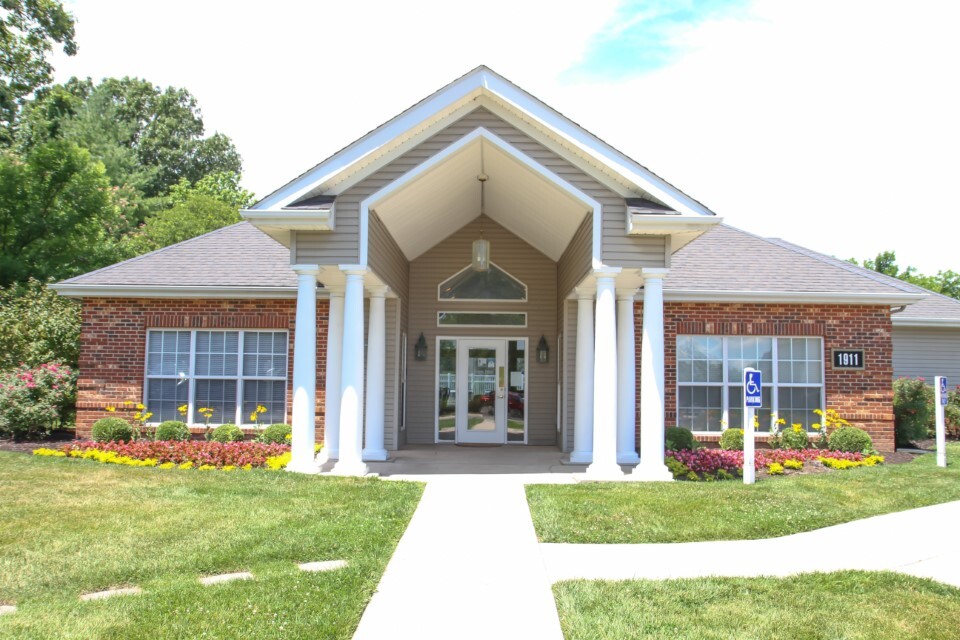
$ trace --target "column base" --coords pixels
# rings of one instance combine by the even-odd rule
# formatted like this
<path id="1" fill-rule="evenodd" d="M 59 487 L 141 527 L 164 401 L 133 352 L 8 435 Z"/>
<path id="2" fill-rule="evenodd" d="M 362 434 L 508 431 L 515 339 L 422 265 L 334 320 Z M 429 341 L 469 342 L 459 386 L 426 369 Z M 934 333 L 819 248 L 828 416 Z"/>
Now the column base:
<path id="1" fill-rule="evenodd" d="M 384 449 L 375 450 L 363 449 L 362 456 L 363 461 L 387 461 L 389 456 L 387 451 Z"/>
<path id="2" fill-rule="evenodd" d="M 339 460 L 330 472 L 331 475 L 350 476 L 365 476 L 370 473 L 368 466 L 361 461 L 352 462 Z"/>
<path id="3" fill-rule="evenodd" d="M 285 468 L 286 471 L 305 474 L 316 474 L 320 473 L 320 464 L 313 460 L 307 461 L 291 461 Z"/>
<path id="4" fill-rule="evenodd" d="M 624 476 L 623 472 L 618 464 L 604 464 L 592 463 L 586 470 L 586 477 L 593 480 L 622 480 Z"/>
<path id="5" fill-rule="evenodd" d="M 641 462 L 633 471 L 631 475 L 631 479 L 639 481 L 652 481 L 671 482 L 674 480 L 673 475 L 665 465 L 661 463 L 657 464 L 649 464 L 645 465 Z"/>
<path id="6" fill-rule="evenodd" d="M 638 454 L 634 451 L 628 452 L 622 452 L 617 454 L 617 463 L 621 465 L 635 465 L 640 463 L 640 458 Z"/>
<path id="7" fill-rule="evenodd" d="M 568 464 L 591 464 L 593 461 L 593 456 L 592 451 L 574 451 L 571 452 L 567 461 Z"/>
<path id="8" fill-rule="evenodd" d="M 321 465 L 326 463 L 332 460 L 338 460 L 339 456 L 338 451 L 334 450 L 328 450 L 327 448 L 323 448 L 316 457 L 316 462 Z"/>

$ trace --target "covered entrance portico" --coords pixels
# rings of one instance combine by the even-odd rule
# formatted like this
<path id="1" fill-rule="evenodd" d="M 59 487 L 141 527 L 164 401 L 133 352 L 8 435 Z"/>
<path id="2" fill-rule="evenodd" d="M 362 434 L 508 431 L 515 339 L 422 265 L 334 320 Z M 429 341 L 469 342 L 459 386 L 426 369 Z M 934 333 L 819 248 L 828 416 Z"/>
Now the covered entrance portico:
<path id="1" fill-rule="evenodd" d="M 639 464 L 633 476 L 656 481 L 671 478 L 663 463 L 664 395 L 663 280 L 671 252 L 717 221 L 707 210 L 482 66 L 393 120 L 243 213 L 248 219 L 288 247 L 299 280 L 293 370 L 293 469 L 311 473 L 330 460 L 334 473 L 360 475 L 394 451 L 417 445 L 465 444 L 551 446 L 598 479 L 622 477 L 621 464 Z M 328 305 L 325 350 L 318 353 L 315 337 L 318 303 Z M 318 399 L 321 407 L 324 447 L 319 461 L 312 455 Z M 489 242 L 488 264 L 477 265 L 475 241 Z M 641 458 L 637 453 L 638 378 L 639 386 Z M 642 323 L 636 322 L 636 301 L 643 303 Z M 318 386 L 317 362 L 324 377 Z"/>

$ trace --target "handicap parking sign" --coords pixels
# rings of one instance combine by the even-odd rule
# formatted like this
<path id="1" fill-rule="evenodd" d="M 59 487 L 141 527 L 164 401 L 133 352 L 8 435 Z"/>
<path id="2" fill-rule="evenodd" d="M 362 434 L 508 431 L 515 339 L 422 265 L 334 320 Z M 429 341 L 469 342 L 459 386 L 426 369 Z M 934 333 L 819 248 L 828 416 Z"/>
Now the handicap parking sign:
<path id="1" fill-rule="evenodd" d="M 749 369 L 745 369 L 744 374 L 745 406 L 756 408 L 762 407 L 762 376 L 760 370 Z"/>
<path id="2" fill-rule="evenodd" d="M 938 377 L 939 381 L 940 393 L 940 402 L 943 406 L 948 404 L 948 381 L 947 377 L 941 376 Z"/>

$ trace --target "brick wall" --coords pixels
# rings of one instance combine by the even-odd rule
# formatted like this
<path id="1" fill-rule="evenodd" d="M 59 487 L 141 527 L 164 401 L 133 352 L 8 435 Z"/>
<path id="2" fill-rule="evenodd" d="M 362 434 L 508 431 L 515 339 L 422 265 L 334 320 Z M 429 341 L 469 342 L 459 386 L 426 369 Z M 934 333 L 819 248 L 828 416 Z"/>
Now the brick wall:
<path id="1" fill-rule="evenodd" d="M 148 329 L 280 329 L 289 331 L 287 407 L 287 423 L 292 409 L 292 375 L 296 301 L 291 299 L 261 300 L 126 299 L 120 298 L 83 298 L 82 306 L 81 350 L 79 364 L 77 415 L 77 437 L 88 437 L 94 421 L 109 415 L 106 406 L 116 406 L 118 415 L 129 418 L 136 409 L 122 406 L 124 401 L 142 402 L 145 367 L 146 333 Z M 322 439 L 328 304 L 325 300 L 317 300 L 317 409 L 316 428 L 317 438 Z"/>
<path id="2" fill-rule="evenodd" d="M 894 449 L 894 440 L 892 344 L 890 311 L 886 306 L 752 304 L 679 303 L 666 302 L 664 308 L 665 334 L 665 405 L 667 426 L 675 425 L 677 414 L 676 385 L 676 335 L 694 335 L 821 336 L 824 348 L 826 408 L 836 409 L 847 420 L 870 433 L 877 450 L 890 451 Z M 830 353 L 834 348 L 855 348 L 865 350 L 865 367 L 864 371 L 834 370 L 831 366 Z M 635 306 L 635 327 L 637 338 L 637 404 L 639 412 L 642 302 Z M 719 437 L 705 436 L 701 440 L 710 441 Z M 638 439 L 640 420 L 637 416 Z"/>

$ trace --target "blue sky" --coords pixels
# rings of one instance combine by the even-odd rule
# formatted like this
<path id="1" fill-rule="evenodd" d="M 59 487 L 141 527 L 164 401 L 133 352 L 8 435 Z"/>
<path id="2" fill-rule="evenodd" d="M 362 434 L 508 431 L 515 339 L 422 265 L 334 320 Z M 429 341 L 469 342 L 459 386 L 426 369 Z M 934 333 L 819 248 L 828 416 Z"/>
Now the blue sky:
<path id="1" fill-rule="evenodd" d="M 614 15 L 605 23 L 601 31 L 593 35 L 587 46 L 586 55 L 562 75 L 565 82 L 594 82 L 600 80 L 613 80 L 641 74 L 667 66 L 685 51 L 680 37 L 685 32 L 709 20 L 741 16 L 750 5 L 749 0 L 626 0 L 616 7 Z"/>

